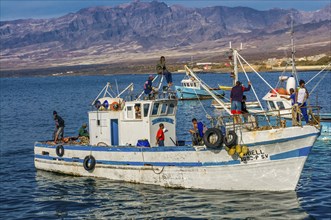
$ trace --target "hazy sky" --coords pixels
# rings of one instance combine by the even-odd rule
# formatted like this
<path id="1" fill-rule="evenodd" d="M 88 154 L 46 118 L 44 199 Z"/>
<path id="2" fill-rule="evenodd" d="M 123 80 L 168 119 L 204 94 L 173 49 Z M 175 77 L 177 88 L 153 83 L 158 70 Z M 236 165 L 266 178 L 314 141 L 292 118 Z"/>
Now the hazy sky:
<path id="1" fill-rule="evenodd" d="M 93 6 L 113 6 L 129 2 L 129 0 L 0 0 L 0 21 L 9 20 L 31 18 L 43 18 L 58 17 L 71 12 L 75 12 L 82 8 Z M 169 5 L 177 4 L 189 7 L 205 7 L 219 5 L 232 7 L 239 6 L 245 6 L 260 10 L 267 10 L 273 8 L 281 8 L 286 9 L 293 8 L 301 10 L 310 11 L 317 10 L 330 4 L 331 0 L 285 0 L 281 1 L 277 0 L 246 0 L 242 1 L 230 0 L 189 0 L 162 0 Z"/>

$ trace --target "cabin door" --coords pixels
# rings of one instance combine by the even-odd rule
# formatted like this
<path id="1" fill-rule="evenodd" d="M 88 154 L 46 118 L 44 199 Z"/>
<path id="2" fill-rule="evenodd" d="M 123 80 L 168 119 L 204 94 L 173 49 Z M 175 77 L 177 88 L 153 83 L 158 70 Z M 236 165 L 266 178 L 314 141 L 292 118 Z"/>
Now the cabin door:
<path id="1" fill-rule="evenodd" d="M 111 119 L 111 145 L 115 146 L 119 144 L 119 140 L 118 125 L 118 119 Z"/>

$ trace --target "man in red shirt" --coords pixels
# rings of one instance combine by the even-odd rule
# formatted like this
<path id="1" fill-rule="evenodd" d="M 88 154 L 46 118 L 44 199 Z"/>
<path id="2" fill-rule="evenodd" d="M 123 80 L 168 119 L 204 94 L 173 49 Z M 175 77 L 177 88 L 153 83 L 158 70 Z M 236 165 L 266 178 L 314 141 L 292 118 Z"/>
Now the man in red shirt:
<path id="1" fill-rule="evenodd" d="M 159 130 L 157 131 L 156 140 L 156 144 L 159 146 L 164 146 L 164 139 L 165 141 L 164 130 L 163 132 L 164 127 L 163 123 L 160 123 L 159 126 Z"/>

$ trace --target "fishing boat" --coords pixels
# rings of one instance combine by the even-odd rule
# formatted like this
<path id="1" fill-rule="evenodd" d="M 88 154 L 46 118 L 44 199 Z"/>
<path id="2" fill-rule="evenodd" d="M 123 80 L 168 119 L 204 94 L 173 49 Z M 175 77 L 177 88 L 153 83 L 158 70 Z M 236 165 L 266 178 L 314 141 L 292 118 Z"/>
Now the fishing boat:
<path id="1" fill-rule="evenodd" d="M 319 138 L 320 139 L 324 141 L 330 141 L 331 139 L 331 113 L 320 113 L 320 117 L 321 129 L 321 134 Z"/>
<path id="2" fill-rule="evenodd" d="M 265 118 L 252 114 L 257 119 L 253 122 L 245 123 L 235 123 L 229 108 L 223 106 L 224 114 L 206 117 L 210 120 L 209 129 L 203 134 L 203 141 L 193 145 L 191 142 L 177 141 L 176 134 L 177 117 L 183 116 L 177 110 L 177 98 L 169 90 L 161 91 L 151 99 L 142 96 L 142 92 L 136 99 L 128 98 L 121 98 L 126 91 L 132 91 L 132 83 L 116 97 L 111 96 L 107 91 L 107 84 L 92 103 L 93 109 L 88 112 L 89 120 L 89 131 L 90 139 L 87 143 L 68 138 L 56 143 L 52 141 L 37 141 L 34 145 L 34 161 L 36 169 L 78 176 L 106 178 L 111 180 L 135 183 L 159 185 L 165 187 L 222 190 L 284 191 L 289 190 L 295 190 L 306 160 L 317 138 L 320 134 L 320 126 L 317 120 L 315 125 L 292 126 L 284 126 L 280 124 L 282 117 L 276 114 L 274 124 Z M 219 98 L 197 77 L 195 73 L 185 66 L 186 70 L 220 105 L 225 105 L 223 101 Z M 165 146 L 156 146 L 155 137 L 160 124 L 164 123 L 165 141 Z"/>
<path id="3" fill-rule="evenodd" d="M 186 77 L 182 80 L 181 81 L 181 86 L 175 86 L 176 91 L 178 99 L 183 100 L 206 99 L 210 99 L 212 98 L 208 92 L 201 87 L 201 82 L 198 81 L 191 77 L 189 77 L 186 73 Z M 216 96 L 220 97 L 224 97 L 224 92 L 219 88 L 209 88 Z"/>
<path id="4" fill-rule="evenodd" d="M 243 65 L 243 63 L 250 67 L 251 71 L 257 74 L 260 79 L 265 82 L 269 89 L 262 99 L 270 115 L 280 114 L 283 118 L 287 120 L 287 123 L 291 123 L 295 121 L 300 124 L 302 115 L 298 109 L 297 105 L 292 105 L 290 98 L 290 90 L 292 87 L 295 91 L 299 83 L 298 74 L 296 69 L 295 54 L 293 23 L 292 23 L 290 32 L 291 40 L 291 55 L 292 55 L 283 71 L 279 77 L 279 79 L 275 87 L 271 86 L 245 59 L 238 54 L 238 50 L 231 48 L 231 42 L 230 45 L 230 50 L 232 53 L 230 57 L 234 63 L 232 75 L 233 79 L 233 86 L 237 80 L 238 82 L 238 64 L 240 64 L 241 68 L 247 79 L 249 82 L 249 78 Z M 319 120 L 322 126 L 322 134 L 320 138 L 324 140 L 328 140 L 331 139 L 331 126 L 330 113 L 325 113 L 323 114 L 319 113 Z M 320 83 L 329 73 L 331 63 L 329 63 L 307 81 L 305 85 L 308 85 L 320 75 L 321 75 L 319 81 L 315 83 L 313 89 L 309 93 L 310 98 Z M 261 113 L 265 114 L 265 111 L 255 92 L 253 90 L 257 101 L 246 102 L 247 107 L 251 113 Z M 216 108 L 221 109 L 224 107 L 214 100 L 211 104 Z M 308 114 L 309 114 L 312 121 L 309 123 L 314 123 L 313 120 L 314 115 L 309 107 L 307 107 Z M 287 67 L 291 65 L 291 71 L 287 74 Z M 318 104 L 317 99 L 307 100 L 307 102 L 314 101 Z M 224 104 L 228 107 L 232 105 L 228 102 Z M 299 115 L 299 120 L 296 119 L 296 115 Z M 221 87 L 225 89 L 229 89 L 229 87 Z M 242 43 L 240 49 L 242 49 Z M 297 111 L 300 113 L 295 113 Z"/>
<path id="5" fill-rule="evenodd" d="M 297 114 L 301 119 L 302 115 L 300 113 L 296 114 L 295 111 L 297 111 L 297 106 L 292 104 L 290 100 L 290 88 L 296 90 L 299 80 L 297 69 L 296 70 L 295 55 L 296 51 L 295 50 L 294 39 L 293 22 L 292 22 L 290 34 L 291 38 L 291 55 L 292 55 L 280 76 L 278 82 L 274 88 L 269 85 L 270 89 L 265 95 L 262 99 L 265 101 L 266 106 L 270 112 L 278 114 L 278 112 L 274 112 L 271 110 L 279 110 L 279 114 L 281 114 L 284 118 L 292 120 L 296 120 L 295 118 Z M 307 102 L 315 101 L 317 104 L 317 97 L 315 100 L 311 98 L 318 87 L 320 83 L 330 72 L 329 71 L 331 64 L 331 62 L 323 67 L 320 71 L 313 75 L 305 84 L 306 86 L 315 80 L 320 75 L 321 75 L 320 79 L 315 83 L 311 91 L 309 91 L 309 98 Z M 320 121 L 322 128 L 320 139 L 327 140 L 331 140 L 331 113 L 319 113 L 319 117 L 318 120 Z M 307 106 L 308 113 L 310 116 L 310 118 L 313 118 L 313 114 L 312 116 L 311 111 Z M 291 71 L 287 74 L 287 67 L 291 65 Z M 257 112 L 260 110 L 252 109 L 251 112 Z"/>

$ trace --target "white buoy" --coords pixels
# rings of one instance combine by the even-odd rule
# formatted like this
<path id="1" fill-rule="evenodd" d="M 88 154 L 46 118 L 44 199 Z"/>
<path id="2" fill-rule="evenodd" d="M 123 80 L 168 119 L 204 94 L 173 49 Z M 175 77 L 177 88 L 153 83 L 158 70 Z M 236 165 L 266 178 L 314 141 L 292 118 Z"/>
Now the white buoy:
<path id="1" fill-rule="evenodd" d="M 290 77 L 286 76 L 279 76 L 279 80 L 281 81 L 285 81 Z"/>
<path id="2" fill-rule="evenodd" d="M 290 90 L 289 92 L 290 88 L 291 88 L 295 89 L 296 85 L 295 78 L 292 76 L 291 76 L 287 79 L 286 88 L 287 92 L 290 93 Z"/>

